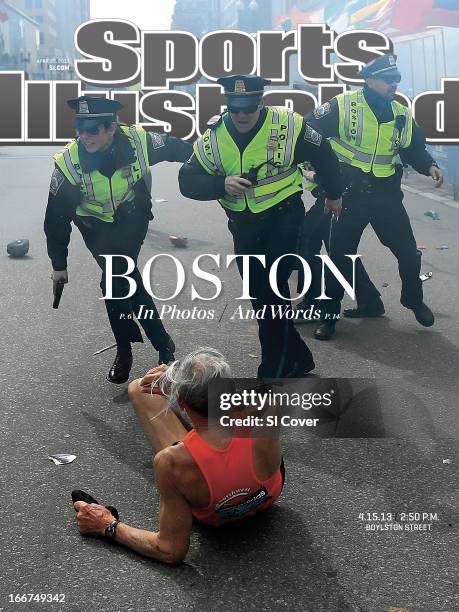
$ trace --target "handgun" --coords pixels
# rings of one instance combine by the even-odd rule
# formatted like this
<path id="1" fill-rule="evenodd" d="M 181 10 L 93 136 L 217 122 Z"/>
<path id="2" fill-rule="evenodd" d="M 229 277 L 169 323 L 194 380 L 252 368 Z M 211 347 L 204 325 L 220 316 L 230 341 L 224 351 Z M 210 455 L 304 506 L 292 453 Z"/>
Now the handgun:
<path id="1" fill-rule="evenodd" d="M 62 279 L 57 282 L 54 294 L 53 307 L 53 309 L 58 309 L 65 283 Z"/>
<path id="2" fill-rule="evenodd" d="M 257 180 L 258 168 L 252 167 L 249 171 L 241 174 L 241 178 L 243 178 L 251 182 L 253 187 L 257 185 Z"/>

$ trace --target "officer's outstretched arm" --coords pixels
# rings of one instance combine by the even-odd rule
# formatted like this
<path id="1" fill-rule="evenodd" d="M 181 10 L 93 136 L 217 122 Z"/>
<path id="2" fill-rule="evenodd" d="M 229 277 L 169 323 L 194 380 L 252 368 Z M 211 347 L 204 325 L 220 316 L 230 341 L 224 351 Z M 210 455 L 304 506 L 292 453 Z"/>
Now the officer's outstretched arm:
<path id="1" fill-rule="evenodd" d="M 328 199 L 332 200 L 336 200 L 341 197 L 343 189 L 338 159 L 327 139 L 321 134 L 313 128 L 304 120 L 302 129 L 299 136 L 295 149 L 295 163 L 300 163 L 308 160 L 314 168 L 318 177 L 320 185 L 324 190 Z"/>
<path id="2" fill-rule="evenodd" d="M 173 137 L 163 133 L 149 132 L 147 136 L 147 145 L 148 149 L 149 165 L 154 165 L 163 161 L 180 162 L 184 162 L 191 156 L 193 149 L 191 144 L 181 139 Z"/>
<path id="3" fill-rule="evenodd" d="M 413 119 L 413 128 L 411 142 L 408 147 L 399 149 L 399 153 L 403 163 L 411 165 L 417 172 L 426 176 L 430 174 L 431 165 L 437 163 L 428 152 L 426 148 L 426 143 L 424 135 L 422 131 Z"/>
<path id="4" fill-rule="evenodd" d="M 47 251 L 52 263 L 53 270 L 58 271 L 66 270 L 67 266 L 68 246 L 70 239 L 71 229 L 71 222 L 74 217 L 76 207 L 80 199 L 80 191 L 78 187 L 70 184 L 59 169 L 55 168 L 52 176 L 51 181 L 45 217 L 44 226 L 47 242 Z"/>
<path id="5" fill-rule="evenodd" d="M 202 167 L 196 159 L 194 153 L 189 160 L 180 168 L 178 177 L 180 192 L 187 198 L 205 201 L 216 200 L 225 197 L 225 177 L 207 173 Z"/>
<path id="6" fill-rule="evenodd" d="M 313 128 L 321 133 L 326 138 L 339 137 L 339 110 L 336 98 L 334 98 L 328 102 L 326 102 L 312 111 L 305 117 L 305 121 Z"/>

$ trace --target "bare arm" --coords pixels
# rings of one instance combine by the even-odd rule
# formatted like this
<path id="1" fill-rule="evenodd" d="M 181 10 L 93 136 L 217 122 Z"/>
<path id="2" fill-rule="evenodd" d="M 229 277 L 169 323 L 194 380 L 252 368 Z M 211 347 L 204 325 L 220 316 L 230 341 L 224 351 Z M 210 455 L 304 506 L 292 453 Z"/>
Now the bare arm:
<path id="1" fill-rule="evenodd" d="M 156 480 L 160 493 L 160 528 L 158 532 L 153 532 L 132 527 L 124 523 L 118 523 L 115 534 L 115 541 L 135 551 L 140 554 L 168 564 L 176 564 L 182 562 L 188 552 L 192 523 L 191 506 L 176 487 L 172 477 L 173 467 L 173 461 L 167 449 L 155 456 L 154 465 Z M 113 515 L 103 506 L 81 502 L 77 502 L 73 505 L 78 512 L 77 517 L 78 526 L 82 535 L 104 535 L 106 529 L 114 519 Z"/>

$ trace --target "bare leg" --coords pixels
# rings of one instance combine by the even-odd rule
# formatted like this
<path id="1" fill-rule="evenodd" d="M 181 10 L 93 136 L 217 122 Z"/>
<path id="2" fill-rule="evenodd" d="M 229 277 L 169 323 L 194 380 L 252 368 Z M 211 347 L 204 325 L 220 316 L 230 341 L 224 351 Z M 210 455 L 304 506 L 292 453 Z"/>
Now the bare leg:
<path id="1" fill-rule="evenodd" d="M 137 415 L 139 422 L 155 453 L 183 439 L 188 431 L 170 407 L 166 399 L 159 395 L 153 395 L 142 393 L 140 389 L 140 379 L 136 379 L 130 383 L 128 388 L 129 396 Z"/>

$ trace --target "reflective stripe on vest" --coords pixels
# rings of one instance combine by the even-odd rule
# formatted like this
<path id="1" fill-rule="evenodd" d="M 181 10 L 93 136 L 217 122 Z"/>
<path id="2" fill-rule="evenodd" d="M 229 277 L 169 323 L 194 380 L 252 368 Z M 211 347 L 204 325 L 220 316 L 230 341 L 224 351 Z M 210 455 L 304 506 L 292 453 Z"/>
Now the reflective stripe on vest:
<path id="1" fill-rule="evenodd" d="M 407 148 L 411 143 L 413 122 L 411 111 L 395 100 L 391 102 L 393 118 L 390 122 L 379 124 L 372 110 L 366 101 L 362 90 L 341 94 L 336 97 L 339 109 L 339 138 L 330 139 L 332 147 L 339 160 L 356 167 L 367 173 L 371 172 L 378 177 L 386 177 L 394 174 L 400 148 Z M 399 129 L 396 124 L 396 119 L 399 115 L 405 117 L 404 126 Z"/>
<path id="2" fill-rule="evenodd" d="M 117 169 L 110 179 L 101 174 L 98 170 L 83 172 L 81 168 L 77 141 L 72 141 L 59 153 L 54 156 L 55 163 L 64 174 L 71 184 L 80 186 L 82 199 L 75 213 L 80 216 L 92 216 L 107 222 L 113 222 L 113 215 L 117 207 L 122 203 L 134 199 L 135 195 L 133 188 L 136 182 L 149 175 L 150 171 L 148 160 L 147 133 L 140 126 L 119 126 L 119 128 L 128 139 L 135 152 L 135 161 L 130 165 Z"/>
<path id="3" fill-rule="evenodd" d="M 266 117 L 262 126 L 243 152 L 242 159 L 239 149 L 227 130 L 224 119 L 215 129 L 209 129 L 194 143 L 194 152 L 197 159 L 206 172 L 222 176 L 239 176 L 262 164 L 258 171 L 256 184 L 247 191 L 244 196 L 238 198 L 227 195 L 219 201 L 222 206 L 233 211 L 241 211 L 247 208 L 254 213 L 262 212 L 284 200 L 294 193 L 302 191 L 302 174 L 297 166 L 293 165 L 295 146 L 302 128 L 303 117 L 284 108 L 268 108 Z"/>

